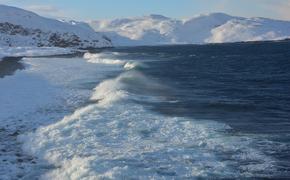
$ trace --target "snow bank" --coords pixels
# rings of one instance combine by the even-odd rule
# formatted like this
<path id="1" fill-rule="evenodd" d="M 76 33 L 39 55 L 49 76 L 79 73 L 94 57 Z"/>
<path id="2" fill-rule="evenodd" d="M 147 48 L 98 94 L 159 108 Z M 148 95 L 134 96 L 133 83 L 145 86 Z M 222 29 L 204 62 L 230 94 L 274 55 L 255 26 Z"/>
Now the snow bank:
<path id="1" fill-rule="evenodd" d="M 77 51 L 69 48 L 45 47 L 0 47 L 0 59 L 4 57 L 19 57 L 26 56 L 24 57 L 42 56 L 61 55 L 67 54 L 71 54 Z"/>

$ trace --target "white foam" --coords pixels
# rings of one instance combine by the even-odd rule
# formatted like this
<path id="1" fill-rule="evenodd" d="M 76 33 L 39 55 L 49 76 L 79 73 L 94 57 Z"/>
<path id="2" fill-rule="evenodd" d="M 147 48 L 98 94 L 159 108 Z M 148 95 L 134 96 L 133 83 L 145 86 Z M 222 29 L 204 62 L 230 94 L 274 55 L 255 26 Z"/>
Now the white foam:
<path id="1" fill-rule="evenodd" d="M 123 67 L 125 70 L 129 70 L 133 69 L 138 66 L 141 66 L 141 63 L 136 62 L 127 60 L 122 60 L 116 59 L 116 56 L 120 55 L 121 53 L 116 52 L 108 53 L 95 53 L 95 54 L 87 52 L 87 53 L 84 54 L 83 58 L 87 60 L 87 62 L 99 64 L 117 65 L 123 65 Z"/>
<path id="2" fill-rule="evenodd" d="M 82 109 L 77 111 L 72 115 L 53 125 L 39 129 L 34 133 L 20 137 L 27 142 L 24 147 L 25 150 L 47 160 L 52 164 L 60 167 L 43 176 L 44 178 L 53 179 L 70 179 L 74 177 L 75 179 L 84 178 L 90 179 L 99 178 L 124 178 L 128 177 L 139 178 L 146 178 L 161 177 L 158 171 L 164 171 L 164 173 L 173 173 L 182 178 L 194 176 L 206 177 L 212 173 L 225 177 L 240 177 L 243 173 L 231 169 L 230 165 L 236 161 L 249 160 L 257 161 L 253 170 L 251 165 L 241 165 L 240 169 L 247 169 L 248 176 L 253 176 L 257 168 L 261 169 L 267 167 L 271 172 L 271 162 L 268 158 L 249 147 L 249 142 L 243 142 L 240 138 L 236 137 L 227 138 L 217 133 L 217 131 L 224 131 L 227 126 L 221 124 L 208 121 L 202 122 L 184 118 L 166 117 L 151 113 L 139 105 L 133 104 L 121 104 L 115 106 L 111 106 L 110 109 L 99 109 L 97 105 L 91 105 Z M 215 152 L 217 150 L 224 153 L 231 152 L 239 156 L 229 155 L 228 159 L 223 161 L 216 157 Z M 247 157 L 242 155 L 247 154 Z"/>
<path id="3" fill-rule="evenodd" d="M 219 177 L 227 178 L 248 177 L 263 177 L 258 170 L 266 168 L 269 173 L 274 172 L 272 159 L 251 147 L 252 139 L 240 137 L 222 133 L 231 128 L 224 124 L 211 121 L 198 121 L 190 118 L 170 117 L 159 115 L 145 109 L 142 105 L 136 104 L 127 100 L 128 96 L 122 80 L 131 76 L 130 71 L 114 79 L 107 80 L 101 83 L 96 87 L 91 99 L 100 101 L 79 109 L 71 115 L 52 125 L 40 128 L 35 132 L 20 136 L 20 140 L 25 142 L 23 149 L 27 152 L 47 161 L 58 168 L 54 169 L 43 176 L 44 179 L 90 179 L 109 178 L 118 179 L 122 178 L 153 179 L 165 177 L 169 174 L 182 178 L 197 177 L 209 177 L 213 174 Z M 253 164 L 238 164 L 246 160 L 256 162 Z M 218 156 L 220 153 L 229 155 L 225 160 Z M 241 166 L 234 167 L 235 163 Z"/>
<path id="4" fill-rule="evenodd" d="M 150 80 L 140 73 L 135 71 L 129 71 L 123 73 L 119 76 L 113 79 L 106 80 L 102 82 L 96 87 L 94 88 L 94 92 L 92 93 L 91 100 L 97 102 L 99 107 L 104 107 L 109 108 L 107 107 L 111 106 L 118 101 L 121 100 L 125 98 L 130 98 L 128 97 L 133 95 L 126 91 L 127 84 L 126 83 L 128 80 L 132 83 L 138 81 L 138 83 L 145 83 L 150 84 L 151 88 L 162 88 L 161 85 L 157 84 L 157 83 Z M 138 97 L 129 97 L 132 99 L 138 99 Z"/>
<path id="5" fill-rule="evenodd" d="M 106 178 L 119 179 L 123 178 L 148 179 L 157 179 L 166 178 L 171 175 L 180 178 L 202 177 L 209 178 L 213 176 L 224 178 L 257 177 L 276 176 L 275 161 L 253 147 L 255 140 L 244 136 L 237 136 L 225 133 L 231 128 L 225 124 L 211 121 L 179 117 L 170 117 L 155 113 L 149 110 L 144 106 L 135 102 L 139 97 L 131 93 L 141 88 L 146 92 L 164 92 L 165 87 L 135 70 L 126 71 L 115 78 L 102 81 L 111 72 L 119 72 L 121 66 L 109 66 L 105 64 L 95 64 L 88 63 L 82 59 L 74 58 L 67 59 L 59 58 L 28 58 L 24 60 L 30 66 L 23 71 L 17 72 L 15 76 L 11 76 L 0 80 L 1 103 L 0 114 L 1 124 L 4 126 L 10 123 L 29 126 L 31 130 L 37 127 L 36 131 L 18 136 L 19 142 L 24 142 L 23 149 L 27 154 L 38 157 L 43 169 L 49 171 L 41 177 L 47 179 L 91 179 Z M 73 113 L 64 117 L 63 111 L 68 112 L 66 108 L 61 106 L 68 106 L 79 107 Z M 80 108 L 80 99 L 90 99 L 94 102 Z M 144 93 L 142 98 L 160 102 L 160 99 L 156 99 Z M 95 88 L 83 86 L 88 82 L 98 84 Z M 16 165 L 10 167 L 12 174 L 19 170 Z M 128 88 L 128 84 L 134 84 L 137 88 L 132 91 L 133 86 Z M 39 166 L 33 172 L 43 172 Z M 21 124 L 16 120 L 25 119 Z"/>
<path id="6" fill-rule="evenodd" d="M 103 53 L 96 54 L 88 53 L 89 52 L 85 53 L 83 57 L 85 58 L 83 59 L 87 59 L 87 61 L 91 63 L 102 64 L 111 64 L 122 65 L 126 63 L 127 62 L 116 59 L 109 58 L 109 56 L 108 55 Z"/>
<path id="7" fill-rule="evenodd" d="M 124 69 L 129 70 L 133 69 L 139 65 L 137 62 L 128 62 L 124 65 Z"/>
<path id="8" fill-rule="evenodd" d="M 81 58 L 25 58 L 21 61 L 26 67 L 24 70 L 18 71 L 12 76 L 6 76 L 0 79 L 0 149 L 5 149 L 6 152 L 1 152 L 0 160 L 1 164 L 0 169 L 0 179 L 18 179 L 18 176 L 27 176 L 27 179 L 37 179 L 36 177 L 44 171 L 47 171 L 48 167 L 45 163 L 40 163 L 30 156 L 24 157 L 21 148 L 21 144 L 16 141 L 16 136 L 10 135 L 32 131 L 38 127 L 50 124 L 58 121 L 84 103 L 90 98 L 93 87 L 87 86 L 87 82 L 96 84 L 104 79 L 107 75 L 120 69 L 120 67 L 88 63 Z M 84 111 L 76 111 L 74 115 L 84 114 Z M 29 158 L 36 162 L 35 164 L 27 160 Z M 23 162 L 16 162 L 19 158 L 23 159 Z M 22 157 L 18 157 L 20 153 Z"/>
<path id="9" fill-rule="evenodd" d="M 106 107 L 117 101 L 123 97 L 127 96 L 126 95 L 126 92 L 122 90 L 122 83 L 118 80 L 120 80 L 120 78 L 116 78 L 116 79 L 107 80 L 99 84 L 94 90 L 94 92 L 91 98 L 91 100 L 93 100 L 98 101 L 98 105 L 101 107 Z"/>

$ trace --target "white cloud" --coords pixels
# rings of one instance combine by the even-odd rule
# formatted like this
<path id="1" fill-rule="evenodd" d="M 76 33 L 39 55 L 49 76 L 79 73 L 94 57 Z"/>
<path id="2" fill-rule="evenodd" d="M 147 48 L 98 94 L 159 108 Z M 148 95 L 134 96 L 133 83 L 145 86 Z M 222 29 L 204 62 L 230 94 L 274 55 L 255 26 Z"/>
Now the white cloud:
<path id="1" fill-rule="evenodd" d="M 50 5 L 31 5 L 26 8 L 27 9 L 33 11 L 45 13 L 55 13 L 60 11 L 55 7 Z"/>
<path id="2" fill-rule="evenodd" d="M 266 16 L 268 15 L 272 18 L 275 18 L 285 20 L 290 20 L 290 0 L 252 0 L 252 2 L 256 2 L 256 5 L 261 8 Z"/>
<path id="3" fill-rule="evenodd" d="M 68 17 L 66 13 L 62 10 L 61 10 L 58 8 L 54 6 L 50 5 L 30 5 L 26 7 L 23 8 L 25 9 L 36 13 L 43 16 L 55 18 L 66 18 Z"/>
<path id="4" fill-rule="evenodd" d="M 279 3 L 276 5 L 278 14 L 282 17 L 280 18 L 282 18 L 286 20 L 290 20 L 290 0 L 284 0 L 283 2 Z"/>

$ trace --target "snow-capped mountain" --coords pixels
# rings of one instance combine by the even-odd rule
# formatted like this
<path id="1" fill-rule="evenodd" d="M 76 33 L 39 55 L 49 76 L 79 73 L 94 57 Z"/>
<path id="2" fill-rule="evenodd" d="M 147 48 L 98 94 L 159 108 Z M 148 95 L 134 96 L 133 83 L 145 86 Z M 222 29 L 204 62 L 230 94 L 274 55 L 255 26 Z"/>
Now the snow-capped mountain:
<path id="1" fill-rule="evenodd" d="M 112 45 L 110 39 L 99 33 L 96 33 L 88 24 L 80 22 L 72 21 L 64 21 L 46 18 L 38 15 L 32 12 L 28 11 L 18 8 L 4 5 L 0 5 L 0 46 L 42 46 L 65 47 L 85 48 L 94 47 L 107 47 Z"/>
<path id="2" fill-rule="evenodd" d="M 192 44 L 215 43 L 247 41 L 272 40 L 286 39 L 290 37 L 290 22 L 263 18 L 250 18 L 236 17 L 221 13 L 214 13 L 206 15 L 201 15 L 185 20 L 172 19 L 161 15 L 152 15 L 134 18 L 125 18 L 121 19 L 92 21 L 88 24 L 83 22 L 56 20 L 42 17 L 32 12 L 17 8 L 4 5 L 0 5 L 0 46 L 40 46 L 85 48 L 94 47 L 106 47 L 114 45 L 119 46 L 144 45 L 175 44 Z"/>
<path id="3" fill-rule="evenodd" d="M 273 40 L 284 39 L 290 37 L 290 22 L 263 18 L 250 18 L 236 17 L 221 13 L 211 13 L 213 14 L 200 15 L 190 19 L 184 20 L 173 19 L 159 15 L 153 15 L 141 17 L 109 20 L 92 21 L 88 23 L 97 31 L 104 32 L 108 37 L 112 39 L 113 44 L 118 45 L 147 45 L 170 44 L 195 44 L 212 43 L 233 42 L 246 41 L 269 40 Z"/>
<path id="4" fill-rule="evenodd" d="M 235 18 L 228 21 L 224 24 L 218 27 L 211 30 L 211 36 L 204 41 L 209 42 L 218 43 L 227 42 L 250 41 L 276 40 L 286 39 L 290 37 L 290 22 L 284 21 L 275 20 L 263 18 Z"/>

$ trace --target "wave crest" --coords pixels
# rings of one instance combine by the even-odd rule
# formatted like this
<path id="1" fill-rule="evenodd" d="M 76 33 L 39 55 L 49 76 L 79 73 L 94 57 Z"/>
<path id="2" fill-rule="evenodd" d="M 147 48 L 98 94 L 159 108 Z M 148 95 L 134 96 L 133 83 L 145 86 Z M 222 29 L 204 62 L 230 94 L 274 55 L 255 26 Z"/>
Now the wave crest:
<path id="1" fill-rule="evenodd" d="M 115 59 L 110 58 L 109 56 L 103 53 L 97 54 L 95 54 L 89 53 L 88 52 L 84 54 L 83 58 L 87 60 L 87 61 L 91 63 L 102 64 L 110 64 L 114 65 L 112 64 L 122 65 L 126 63 L 126 62 L 121 60 Z"/>
<path id="2" fill-rule="evenodd" d="M 125 70 L 130 70 L 134 69 L 138 66 L 141 66 L 141 63 L 127 60 L 120 60 L 115 57 L 116 56 L 120 55 L 120 53 L 114 52 L 110 54 L 111 53 L 97 53 L 95 54 L 87 52 L 87 53 L 84 54 L 83 58 L 87 60 L 87 62 L 91 63 L 100 64 L 117 65 L 122 65 Z"/>
<path id="3" fill-rule="evenodd" d="M 117 79 L 112 79 L 104 81 L 97 86 L 94 90 L 94 92 L 91 98 L 91 100 L 96 101 L 98 101 L 98 106 L 103 107 L 107 107 L 112 104 L 112 103 L 117 101 L 126 96 L 126 91 L 122 90 L 123 86 L 121 82 L 120 83 L 120 78 L 115 78 Z"/>

